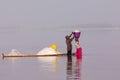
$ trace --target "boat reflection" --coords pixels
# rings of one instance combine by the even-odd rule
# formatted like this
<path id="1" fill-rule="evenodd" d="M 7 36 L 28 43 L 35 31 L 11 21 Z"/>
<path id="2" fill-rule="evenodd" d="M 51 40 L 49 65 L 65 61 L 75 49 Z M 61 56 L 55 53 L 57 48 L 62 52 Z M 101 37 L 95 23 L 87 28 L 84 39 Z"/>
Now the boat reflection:
<path id="1" fill-rule="evenodd" d="M 71 56 L 68 56 L 67 59 L 67 80 L 81 80 L 81 70 L 82 57 L 81 58 L 81 59 L 77 59 L 75 63 L 74 65 L 74 63 Z"/>

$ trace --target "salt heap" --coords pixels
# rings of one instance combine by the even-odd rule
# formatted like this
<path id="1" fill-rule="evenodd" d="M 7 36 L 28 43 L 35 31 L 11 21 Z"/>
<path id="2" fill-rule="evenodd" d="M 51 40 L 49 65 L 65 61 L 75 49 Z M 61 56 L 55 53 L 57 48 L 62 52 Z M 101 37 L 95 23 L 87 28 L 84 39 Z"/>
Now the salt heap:
<path id="1" fill-rule="evenodd" d="M 10 53 L 7 55 L 17 55 L 21 54 L 18 50 L 14 49 L 12 49 Z"/>
<path id="2" fill-rule="evenodd" d="M 61 53 L 57 51 L 57 45 L 56 44 L 52 44 L 50 47 L 44 48 L 36 54 L 41 55 L 55 55 L 53 54 L 57 55 L 55 54 L 61 54 Z"/>
<path id="3" fill-rule="evenodd" d="M 41 55 L 46 55 L 57 54 L 57 53 L 54 49 L 50 48 L 45 48 L 43 49 L 36 54 Z"/>

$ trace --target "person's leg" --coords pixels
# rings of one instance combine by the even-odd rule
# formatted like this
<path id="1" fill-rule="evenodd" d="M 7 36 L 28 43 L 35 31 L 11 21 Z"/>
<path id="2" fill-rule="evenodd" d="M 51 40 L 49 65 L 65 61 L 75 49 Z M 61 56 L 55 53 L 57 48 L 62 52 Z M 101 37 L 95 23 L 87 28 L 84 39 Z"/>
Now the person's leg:
<path id="1" fill-rule="evenodd" d="M 68 50 L 67 53 L 68 56 L 71 56 L 72 52 L 72 50 Z"/>

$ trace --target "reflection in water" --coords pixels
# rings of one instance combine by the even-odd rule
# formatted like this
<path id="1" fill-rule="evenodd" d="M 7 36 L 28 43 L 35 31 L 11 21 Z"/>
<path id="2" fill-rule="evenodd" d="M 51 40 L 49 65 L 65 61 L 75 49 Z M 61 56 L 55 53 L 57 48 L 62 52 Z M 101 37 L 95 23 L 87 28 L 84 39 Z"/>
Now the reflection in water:
<path id="1" fill-rule="evenodd" d="M 44 65 L 43 69 L 44 68 L 48 67 L 48 65 L 49 63 L 49 67 L 50 67 L 50 64 L 52 68 L 53 69 L 49 68 L 46 68 L 51 70 L 53 70 L 51 71 L 56 72 L 56 68 L 57 64 L 56 66 L 57 58 L 56 56 L 50 56 L 48 57 L 38 57 L 38 61 L 40 62 L 44 62 Z M 46 63 L 47 65 L 45 66 Z"/>
<path id="2" fill-rule="evenodd" d="M 69 56 L 67 58 L 67 80 L 72 80 L 72 58 L 73 57 Z"/>
<path id="3" fill-rule="evenodd" d="M 67 58 L 67 80 L 81 80 L 81 75 L 80 71 L 81 73 L 81 69 L 82 57 L 81 59 L 77 59 L 74 67 L 74 64 L 73 66 L 72 58 L 73 57 L 69 56 Z"/>
<path id="4" fill-rule="evenodd" d="M 6 57 L 2 57 L 3 60 L 8 59 L 12 60 L 13 61 L 20 59 L 18 58 L 20 57 L 10 57 L 4 58 Z"/>
<path id="5" fill-rule="evenodd" d="M 76 63 L 74 71 L 75 70 L 74 72 L 75 76 L 74 80 L 81 80 L 81 72 L 80 74 L 81 68 L 81 64 L 82 58 L 77 60 L 76 59 Z"/>

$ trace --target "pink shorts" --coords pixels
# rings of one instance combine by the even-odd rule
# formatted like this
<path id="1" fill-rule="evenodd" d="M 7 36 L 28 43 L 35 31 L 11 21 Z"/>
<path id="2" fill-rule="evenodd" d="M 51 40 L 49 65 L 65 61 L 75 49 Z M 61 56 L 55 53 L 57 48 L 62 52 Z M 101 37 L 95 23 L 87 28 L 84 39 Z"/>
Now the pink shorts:
<path id="1" fill-rule="evenodd" d="M 76 57 L 77 59 L 81 59 L 82 57 L 82 48 L 80 47 L 81 48 L 77 48 L 76 53 Z"/>

